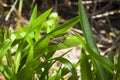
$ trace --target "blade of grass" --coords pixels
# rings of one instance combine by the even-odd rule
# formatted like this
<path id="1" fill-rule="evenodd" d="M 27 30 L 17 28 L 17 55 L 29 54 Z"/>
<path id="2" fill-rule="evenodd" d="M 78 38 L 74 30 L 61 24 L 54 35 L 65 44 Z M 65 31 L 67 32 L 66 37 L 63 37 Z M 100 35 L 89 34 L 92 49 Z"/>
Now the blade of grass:
<path id="1" fill-rule="evenodd" d="M 8 53 L 6 55 L 7 62 L 9 66 L 10 66 L 13 71 L 14 69 L 14 65 L 12 61 L 13 61 L 10 51 L 8 51 Z"/>
<path id="2" fill-rule="evenodd" d="M 89 51 L 89 53 L 93 58 L 94 60 L 95 58 L 95 63 L 93 63 L 97 65 L 96 66 L 98 70 L 98 72 L 102 75 L 100 75 L 102 80 L 105 80 L 106 79 L 102 73 L 101 71 L 103 70 L 102 66 L 103 66 L 109 71 L 112 73 L 113 73 L 114 67 L 114 66 L 109 59 L 106 58 L 101 56 L 96 56 L 100 54 L 96 45 L 95 40 L 94 40 L 92 31 L 90 27 L 90 25 L 85 12 L 83 5 L 81 0 L 79 0 L 79 14 L 80 22 L 82 27 L 83 33 L 84 33 L 87 45 L 87 48 L 86 46 L 88 53 Z M 101 57 L 101 61 L 100 59 Z M 99 63 L 101 64 L 98 64 Z"/>
<path id="3" fill-rule="evenodd" d="M 32 60 L 33 62 L 34 50 L 34 43 L 32 39 L 30 38 L 28 38 L 27 41 L 29 44 L 30 48 L 26 62 L 26 66 L 27 64 L 31 64 Z"/>
<path id="4" fill-rule="evenodd" d="M 65 65 L 65 67 L 69 68 L 68 69 L 72 74 L 72 76 L 74 80 L 78 80 L 77 72 L 76 72 L 75 68 L 71 62 L 64 58 L 60 57 L 56 58 L 53 58 L 58 61 L 59 61 Z"/>
<path id="5" fill-rule="evenodd" d="M 62 70 L 61 66 L 57 72 L 55 80 L 60 80 L 61 78 Z"/>
<path id="6" fill-rule="evenodd" d="M 33 80 L 34 76 L 33 78 L 33 70 L 31 66 L 31 64 L 28 65 L 21 69 L 19 71 L 17 74 L 17 80 L 21 80 L 22 77 L 22 80 Z"/>
<path id="7" fill-rule="evenodd" d="M 120 52 L 117 59 L 116 70 L 115 68 L 116 73 L 114 79 L 115 80 L 120 80 Z"/>
<path id="8" fill-rule="evenodd" d="M 13 80 L 11 79 L 16 80 L 17 80 L 13 72 L 9 66 L 4 63 L 6 62 L 2 61 L 1 60 L 0 65 L 1 70 L 0 70 L 6 79 L 7 80 Z"/>
<path id="9" fill-rule="evenodd" d="M 85 37 L 88 44 L 96 54 L 99 54 L 99 52 L 94 39 L 93 36 L 93 35 L 89 22 L 84 9 L 82 2 L 82 0 L 79 0 L 79 17 L 81 26 Z"/>
<path id="10" fill-rule="evenodd" d="M 51 34 L 53 36 L 57 36 L 62 34 L 65 33 L 66 33 L 66 31 L 72 27 L 77 23 L 79 22 L 79 16 L 78 16 L 76 17 L 75 17 L 71 19 L 59 26 L 48 34 Z"/>
<path id="11" fill-rule="evenodd" d="M 36 29 L 41 26 L 41 25 L 46 19 L 50 13 L 52 9 L 51 7 L 50 9 L 46 11 L 37 18 L 29 25 L 27 26 L 26 31 L 26 37 L 32 32 L 36 30 L 34 29 Z"/>
<path id="12" fill-rule="evenodd" d="M 35 53 L 35 57 L 39 57 L 38 58 L 44 54 L 44 52 L 46 49 L 49 43 L 51 35 L 50 37 L 50 35 L 46 35 L 46 36 L 42 38 L 35 43 L 34 50 L 36 54 Z"/>
<path id="13" fill-rule="evenodd" d="M 4 55 L 5 55 L 12 44 L 12 41 L 8 39 L 7 39 L 1 44 L 0 45 L 0 61 L 2 59 Z"/>
<path id="14" fill-rule="evenodd" d="M 114 66 L 110 60 L 100 55 L 98 55 L 93 51 L 92 50 L 87 44 L 85 40 L 85 39 L 78 35 L 75 37 L 77 37 L 80 43 L 78 44 L 81 44 L 84 50 L 89 52 L 91 57 L 93 57 L 94 60 L 97 60 L 101 65 L 102 63 L 102 67 L 103 65 L 109 72 L 113 73 L 114 67 Z M 96 65 L 96 62 L 95 63 Z"/>
<path id="15" fill-rule="evenodd" d="M 93 77 L 93 75 L 91 69 L 91 65 L 89 61 L 88 56 L 86 55 L 84 50 L 82 50 L 81 55 L 80 63 L 81 75 L 81 80 L 94 80 Z"/>
<path id="16" fill-rule="evenodd" d="M 14 60 L 15 72 L 16 73 L 17 73 L 19 68 L 22 55 L 23 50 L 26 46 L 26 42 L 23 40 L 22 39 L 19 43 L 18 49 L 17 50 L 15 54 Z"/>
<path id="17" fill-rule="evenodd" d="M 113 66 L 112 68 L 113 65 L 109 60 L 101 56 L 94 53 L 91 49 L 91 47 L 90 49 L 88 45 L 87 47 L 87 44 L 85 40 L 85 39 L 78 35 L 79 36 L 75 36 L 78 37 L 78 38 L 80 42 L 80 43 L 85 51 L 87 51 L 92 54 L 89 55 L 91 55 L 93 60 L 93 64 L 96 65 L 93 67 L 97 70 L 98 70 L 96 74 L 99 75 L 98 78 L 99 76 L 98 80 L 106 80 L 107 79 L 105 75 L 103 74 L 105 73 L 103 67 L 102 68 L 101 63 L 108 71 L 109 69 L 109 72 L 113 73 Z M 94 57 L 95 57 L 95 58 L 94 59 Z M 97 60 L 97 61 L 96 62 L 96 60 Z M 97 62 L 98 61 L 100 62 Z"/>
<path id="18" fill-rule="evenodd" d="M 104 71 L 106 76 L 108 80 L 113 80 L 113 74 L 104 69 L 106 71 Z M 112 50 L 108 56 L 108 58 L 114 65 L 114 52 Z"/>
<path id="19" fill-rule="evenodd" d="M 36 4 L 32 12 L 32 13 L 29 24 L 33 24 L 31 23 L 36 19 L 37 15 L 37 6 Z"/>

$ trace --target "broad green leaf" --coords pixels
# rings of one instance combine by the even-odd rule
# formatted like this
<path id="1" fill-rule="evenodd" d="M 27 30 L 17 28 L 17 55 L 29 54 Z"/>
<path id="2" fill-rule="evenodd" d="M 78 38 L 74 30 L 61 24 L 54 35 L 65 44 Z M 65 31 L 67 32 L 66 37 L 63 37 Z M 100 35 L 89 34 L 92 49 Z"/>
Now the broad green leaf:
<path id="1" fill-rule="evenodd" d="M 67 67 L 70 72 L 72 73 L 72 77 L 76 80 L 78 80 L 77 72 L 76 72 L 75 68 L 71 62 L 64 58 L 60 57 L 56 58 L 53 58 L 58 61 L 60 61 L 63 65 L 64 63 L 65 67 Z"/>
<path id="2" fill-rule="evenodd" d="M 0 61 L 7 52 L 10 47 L 11 47 L 12 41 L 8 39 L 7 39 L 1 44 L 0 45 Z"/>
<path id="3" fill-rule="evenodd" d="M 88 56 L 85 54 L 84 50 L 82 50 L 80 61 L 80 65 L 81 73 L 81 80 L 93 80 L 93 75 L 91 69 L 92 68 L 90 63 L 89 60 Z"/>

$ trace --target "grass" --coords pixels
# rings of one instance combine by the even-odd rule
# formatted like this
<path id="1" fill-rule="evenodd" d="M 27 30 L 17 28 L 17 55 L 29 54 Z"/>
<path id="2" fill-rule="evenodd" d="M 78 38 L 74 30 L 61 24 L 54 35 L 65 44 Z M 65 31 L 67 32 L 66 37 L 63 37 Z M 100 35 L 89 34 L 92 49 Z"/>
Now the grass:
<path id="1" fill-rule="evenodd" d="M 119 77 L 120 71 L 120 64 L 119 66 L 120 58 L 120 54 L 117 59 L 114 60 L 114 52 L 110 51 L 112 52 L 106 57 L 101 55 L 94 39 L 92 31 L 81 0 L 79 0 L 78 5 L 79 3 L 79 15 L 71 19 L 60 25 L 59 26 L 58 20 L 59 16 L 55 13 L 51 13 L 52 9 L 50 9 L 44 12 L 44 13 L 37 17 L 37 6 L 34 7 L 30 20 L 28 25 L 24 27 L 20 26 L 18 30 L 10 29 L 8 30 L 4 27 L 0 27 L 0 71 L 4 76 L 7 80 L 34 80 L 34 79 L 36 75 L 39 80 L 67 80 L 65 79 L 67 78 L 63 77 L 69 73 L 73 74 L 67 79 L 70 80 L 79 80 L 77 79 L 86 80 L 119 80 L 120 76 Z M 57 50 L 64 49 L 76 46 L 77 46 L 81 44 L 82 48 L 80 55 L 80 58 L 78 62 L 74 64 L 73 65 L 70 61 L 63 57 L 64 55 L 54 58 L 53 57 L 54 54 Z M 56 38 L 63 37 L 71 27 L 78 23 L 79 21 L 84 35 L 85 36 L 82 36 L 76 33 L 72 36 L 66 36 L 65 40 L 56 43 L 52 43 L 52 38 Z M 55 75 L 49 74 L 49 70 L 53 64 L 58 61 L 62 64 L 60 68 L 54 71 L 57 73 L 53 74 Z M 80 67 L 81 71 L 80 69 L 81 76 L 78 76 L 78 75 L 76 71 L 76 67 Z M 6 61 L 3 60 L 4 56 L 6 59 Z M 46 34 L 41 34 L 46 31 Z M 63 54 L 67 54 L 67 51 L 66 53 Z"/>

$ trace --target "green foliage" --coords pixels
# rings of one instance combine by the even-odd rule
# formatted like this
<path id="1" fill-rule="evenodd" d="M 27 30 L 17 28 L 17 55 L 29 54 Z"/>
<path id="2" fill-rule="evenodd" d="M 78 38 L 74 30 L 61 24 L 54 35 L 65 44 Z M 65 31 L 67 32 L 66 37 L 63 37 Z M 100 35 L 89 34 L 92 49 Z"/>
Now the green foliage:
<path id="1" fill-rule="evenodd" d="M 68 77 L 68 80 L 77 80 L 80 78 L 82 80 L 119 80 L 120 78 L 120 54 L 116 60 L 116 64 L 114 58 L 114 56 L 112 50 L 108 57 L 106 57 L 101 55 L 96 45 L 90 25 L 88 20 L 81 0 L 79 0 L 79 11 L 79 16 L 77 16 L 71 19 L 60 25 L 59 25 L 58 21 L 59 17 L 57 13 L 53 12 L 54 13 L 51 13 L 52 9 L 50 9 L 44 12 L 44 13 L 37 17 L 37 5 L 34 7 L 29 23 L 26 27 L 20 27 L 17 31 L 12 29 L 8 30 L 4 27 L 0 27 L 0 71 L 4 76 L 7 80 L 34 80 L 34 79 L 36 75 L 39 80 L 67 80 L 65 77 L 68 73 L 71 73 L 71 75 L 72 76 Z M 70 61 L 63 57 L 63 56 L 69 52 L 69 51 L 66 52 L 62 55 L 55 58 L 53 58 L 54 53 L 58 50 L 72 47 L 80 45 L 81 45 L 82 49 L 80 55 L 80 59 L 77 63 L 73 64 Z M 80 22 L 84 35 L 85 36 L 81 36 L 77 33 L 72 36 L 66 36 L 67 31 L 72 27 L 79 22 Z M 58 70 L 54 70 L 55 74 L 49 74 L 49 70 L 53 65 L 57 61 L 61 63 L 61 65 Z M 78 74 L 76 71 L 76 67 L 77 67 L 79 66 L 81 70 L 80 69 L 81 76 L 78 76 Z M 53 42 L 52 39 L 59 39 L 55 41 L 57 42 Z M 2 60 L 5 58 L 7 60 Z"/>
<path id="2" fill-rule="evenodd" d="M 52 50 L 48 49 L 53 46 L 53 45 L 50 44 L 52 38 L 56 38 L 64 35 L 68 30 L 69 29 L 77 23 L 78 23 L 79 19 L 79 17 L 76 17 L 60 25 L 58 23 L 58 19 L 59 17 L 57 13 L 51 13 L 51 10 L 53 9 L 50 9 L 44 12 L 44 13 L 37 17 L 37 6 L 35 6 L 29 22 L 28 26 L 19 28 L 20 29 L 16 31 L 12 29 L 7 31 L 3 28 L 0 29 L 1 34 L 0 37 L 0 59 L 1 61 L 0 66 L 0 70 L 7 80 L 34 80 L 35 74 L 36 74 L 39 79 L 39 80 L 56 79 L 58 80 L 63 79 L 66 74 L 70 72 L 72 73 L 71 79 L 73 78 L 77 80 L 78 78 L 77 73 L 73 64 L 66 59 L 61 56 L 60 56 L 56 58 L 52 58 L 55 51 L 58 50 L 58 49 L 59 45 L 57 43 L 53 44 L 57 47 Z M 53 76 L 48 76 L 49 74 L 48 72 L 51 67 L 56 61 L 62 62 L 60 63 L 63 65 L 65 66 L 60 68 L 59 67 L 58 73 L 55 74 L 53 78 Z M 52 21 L 52 25 L 52 26 L 48 24 L 47 25 L 43 25 L 49 21 L 49 20 Z M 76 45 L 66 46 L 65 48 L 73 47 L 74 46 L 78 45 L 77 43 Z M 60 45 L 64 45 L 64 44 L 68 42 L 64 41 L 66 42 L 62 41 L 65 43 L 60 42 Z M 3 57 L 5 56 L 7 60 L 7 62 L 4 62 Z M 44 31 L 47 33 L 43 35 L 41 33 Z M 67 71 L 64 75 L 63 70 L 64 68 L 64 71 Z M 47 28 L 48 27 L 50 28 L 49 32 Z M 59 49 L 60 49 L 64 48 L 61 46 Z M 56 21 L 57 23 L 56 25 L 55 23 Z M 47 19 L 48 17 L 48 20 Z"/>
<path id="3" fill-rule="evenodd" d="M 84 80 L 119 80 L 119 76 L 115 76 L 118 78 L 114 79 L 116 78 L 114 77 L 116 72 L 120 72 L 118 70 L 117 71 L 114 65 L 114 57 L 113 53 L 109 53 L 111 54 L 107 57 L 109 58 L 100 55 L 100 54 L 97 47 L 94 39 L 93 36 L 92 30 L 91 30 L 89 22 L 85 13 L 85 10 L 82 3 L 82 0 L 79 0 L 79 16 L 80 22 L 85 38 L 81 37 L 82 36 L 78 36 L 76 37 L 80 40 L 79 41 L 83 48 L 83 50 L 81 54 L 81 79 Z M 118 68 L 120 66 L 117 66 L 117 70 Z M 119 65 L 118 62 L 117 65 Z M 91 76 L 88 75 L 91 74 Z M 119 56 L 118 59 L 119 61 Z"/>

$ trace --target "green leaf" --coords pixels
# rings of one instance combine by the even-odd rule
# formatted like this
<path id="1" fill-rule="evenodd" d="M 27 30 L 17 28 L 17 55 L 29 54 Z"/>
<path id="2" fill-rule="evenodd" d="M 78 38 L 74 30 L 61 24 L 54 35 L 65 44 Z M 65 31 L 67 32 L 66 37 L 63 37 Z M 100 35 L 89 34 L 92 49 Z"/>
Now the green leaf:
<path id="1" fill-rule="evenodd" d="M 108 56 L 108 58 L 114 65 L 114 52 L 112 50 Z M 108 75 L 106 75 L 109 80 L 113 80 L 113 74 L 112 74 L 106 70 L 106 74 Z"/>
<path id="2" fill-rule="evenodd" d="M 2 61 L 0 63 L 0 68 L 1 68 L 0 72 L 2 72 L 2 73 L 7 80 L 16 80 L 16 78 L 13 72 L 9 66 L 7 65 Z"/>
<path id="3" fill-rule="evenodd" d="M 55 80 L 60 80 L 61 78 L 62 70 L 61 66 L 57 72 Z"/>
<path id="4" fill-rule="evenodd" d="M 60 61 L 63 65 L 64 63 L 65 67 L 69 68 L 68 69 L 72 74 L 72 76 L 74 80 L 78 80 L 77 72 L 76 72 L 75 68 L 71 62 L 64 58 L 60 57 L 56 58 L 53 58 L 58 61 Z"/>
<path id="5" fill-rule="evenodd" d="M 17 39 L 23 39 L 24 38 L 26 34 L 25 30 L 20 30 L 18 31 L 14 31 L 11 35 L 11 39 L 14 39 L 12 40 Z"/>
<path id="6" fill-rule="evenodd" d="M 83 40 L 85 39 L 80 36 L 77 36 L 77 38 L 78 38 L 80 43 L 82 46 L 84 50 L 89 52 L 90 56 L 92 56 L 95 61 L 96 59 L 98 63 L 99 61 L 100 65 L 101 63 L 103 67 L 104 66 L 109 72 L 113 73 L 114 67 L 114 66 L 110 60 L 102 56 L 97 54 L 93 51 L 92 50 L 87 44 L 85 40 Z"/>
<path id="7" fill-rule="evenodd" d="M 15 54 L 14 64 L 15 68 L 15 73 L 19 72 L 18 71 L 19 66 L 20 64 L 21 58 L 21 54 L 22 54 L 20 50 L 18 50 Z"/>
<path id="8" fill-rule="evenodd" d="M 32 13 L 29 24 L 33 24 L 31 23 L 36 19 L 37 15 L 37 5 L 35 5 L 35 6 Z"/>
<path id="9" fill-rule="evenodd" d="M 41 76 L 39 78 L 39 80 L 48 80 L 48 74 L 49 70 L 52 65 L 52 62 L 50 61 L 51 62 L 48 61 L 44 62 L 38 67 L 43 69 L 45 69 L 41 71 L 44 71 L 40 74 Z M 39 73 L 40 73 L 40 72 L 39 71 Z"/>
<path id="10" fill-rule="evenodd" d="M 85 54 L 84 50 L 82 50 L 80 62 L 81 76 L 81 80 L 93 80 L 93 77 L 91 69 L 91 64 L 90 64 L 88 56 Z"/>
<path id="11" fill-rule="evenodd" d="M 85 10 L 82 3 L 82 0 L 79 0 L 79 17 L 81 26 L 85 37 L 88 44 L 96 54 L 99 54 L 99 52 L 94 39 L 93 36 L 93 35 L 89 22 L 85 12 Z"/>
<path id="12" fill-rule="evenodd" d="M 66 37 L 65 41 L 59 44 L 58 45 L 59 49 L 62 49 L 74 47 L 80 45 L 79 42 L 79 41 L 76 36 L 70 36 Z"/>
<path id="13" fill-rule="evenodd" d="M 78 15 L 77 17 L 75 17 L 71 19 L 59 26 L 48 34 L 51 34 L 53 36 L 58 36 L 62 34 L 67 33 L 65 32 L 69 30 L 67 29 L 69 29 L 75 25 L 77 22 L 78 24 L 79 19 Z"/>
<path id="14" fill-rule="evenodd" d="M 45 36 L 44 37 L 37 41 L 34 47 L 35 55 L 36 58 L 38 58 L 43 55 L 45 50 L 46 50 L 49 43 L 50 38 L 51 36 L 49 34 Z"/>
<path id="15" fill-rule="evenodd" d="M 56 51 L 62 49 L 64 49 L 74 47 L 80 45 L 79 42 L 79 41 L 76 36 L 67 36 L 65 40 L 62 42 L 63 41 L 59 42 L 61 43 L 49 44 L 47 50 L 48 48 L 49 53 L 47 55 L 47 59 L 49 57 L 50 58 L 55 52 Z"/>
<path id="16" fill-rule="evenodd" d="M 23 49 L 26 48 L 26 43 L 23 38 L 19 43 L 18 46 L 18 48 L 15 54 L 14 60 L 15 72 L 16 73 L 17 73 L 19 68 L 22 55 Z"/>
<path id="17" fill-rule="evenodd" d="M 13 71 L 14 69 L 13 59 L 10 52 L 10 51 L 6 54 L 6 56 L 7 62 L 9 66 L 10 66 Z"/>
<path id="18" fill-rule="evenodd" d="M 62 49 L 74 47 L 80 45 L 78 38 L 75 36 L 67 36 L 65 40 L 64 41 L 59 43 L 51 44 L 48 46 L 48 49 L 50 49 L 50 51 L 54 51 Z"/>
<path id="19" fill-rule="evenodd" d="M 31 38 L 27 38 L 27 42 L 29 43 L 30 48 L 26 62 L 26 64 L 31 64 L 32 60 L 33 62 L 34 50 L 34 43 L 32 39 Z"/>
<path id="20" fill-rule="evenodd" d="M 86 50 L 84 51 L 88 51 L 88 52 L 93 59 L 95 60 L 93 64 L 95 64 L 97 68 L 97 70 L 99 74 L 99 76 L 102 78 L 99 80 L 106 80 L 106 78 L 103 73 L 103 67 L 107 70 L 113 74 L 114 72 L 114 66 L 110 60 L 104 57 L 100 56 L 100 54 L 96 45 L 95 40 L 94 40 L 92 31 L 87 17 L 85 11 L 85 9 L 84 8 L 81 0 L 79 0 L 79 17 L 81 26 L 86 40 L 86 44 L 84 41 L 84 45 L 82 42 L 83 48 Z M 80 41 L 82 41 L 81 39 Z"/>
<path id="21" fill-rule="evenodd" d="M 5 40 L 7 36 L 7 32 L 6 27 L 0 27 L 0 44 Z"/>
<path id="22" fill-rule="evenodd" d="M 45 51 L 45 47 L 46 49 L 50 40 L 51 36 L 56 36 L 60 35 L 64 33 L 70 28 L 76 24 L 79 20 L 79 17 L 76 17 L 72 19 L 61 25 L 54 30 L 49 33 L 42 38 L 38 41 L 37 42 L 35 45 L 35 49 L 34 47 L 35 53 L 40 53 L 42 54 L 38 54 L 40 55 L 38 56 L 43 55 L 42 51 Z"/>
<path id="23" fill-rule="evenodd" d="M 19 70 L 19 72 L 17 74 L 17 80 L 22 80 L 20 79 L 25 80 L 33 80 L 34 76 L 33 75 L 33 67 L 32 69 L 31 65 L 32 64 L 28 65 Z"/>
<path id="24" fill-rule="evenodd" d="M 12 41 L 8 39 L 7 39 L 1 44 L 0 45 L 0 61 L 7 52 L 10 47 L 11 47 Z"/>
<path id="25" fill-rule="evenodd" d="M 37 18 L 29 25 L 27 26 L 26 30 L 27 34 L 26 32 L 26 37 L 30 34 L 32 34 L 30 33 L 36 30 L 34 29 L 38 29 L 38 26 L 39 28 L 46 19 L 50 13 L 52 9 L 50 9 L 46 11 Z"/>
<path id="26" fill-rule="evenodd" d="M 120 52 L 117 59 L 116 70 L 115 68 L 116 73 L 114 79 L 115 80 L 120 80 Z"/>

